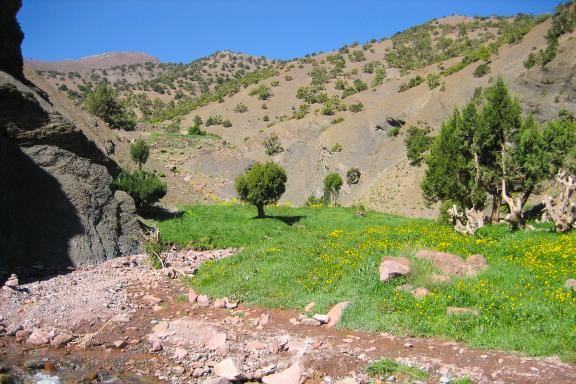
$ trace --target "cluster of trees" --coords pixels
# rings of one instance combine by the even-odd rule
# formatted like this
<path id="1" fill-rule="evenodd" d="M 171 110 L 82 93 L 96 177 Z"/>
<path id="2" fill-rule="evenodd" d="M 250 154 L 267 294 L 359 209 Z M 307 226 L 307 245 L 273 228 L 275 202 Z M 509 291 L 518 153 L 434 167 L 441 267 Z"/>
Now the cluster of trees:
<path id="1" fill-rule="evenodd" d="M 461 231 L 471 233 L 484 224 L 483 213 L 490 201 L 492 205 L 489 221 L 495 223 L 499 221 L 502 205 L 506 207 L 507 214 L 505 218 L 514 228 L 524 227 L 526 222 L 525 206 L 529 198 L 541 185 L 544 180 L 550 179 L 563 168 L 573 174 L 576 170 L 576 125 L 571 114 L 566 114 L 559 120 L 549 122 L 544 128 L 540 127 L 532 116 L 522 118 L 519 102 L 511 97 L 503 80 L 499 77 L 494 85 L 483 91 L 479 90 L 462 111 L 455 109 L 453 115 L 443 123 L 439 134 L 431 143 L 430 152 L 425 159 L 427 169 L 422 184 L 424 198 L 430 203 L 441 201 L 445 209 L 451 207 L 450 212 L 453 222 Z M 413 128 L 407 143 L 412 162 L 419 163 L 422 159 L 417 151 L 426 149 L 429 143 L 425 133 Z"/>

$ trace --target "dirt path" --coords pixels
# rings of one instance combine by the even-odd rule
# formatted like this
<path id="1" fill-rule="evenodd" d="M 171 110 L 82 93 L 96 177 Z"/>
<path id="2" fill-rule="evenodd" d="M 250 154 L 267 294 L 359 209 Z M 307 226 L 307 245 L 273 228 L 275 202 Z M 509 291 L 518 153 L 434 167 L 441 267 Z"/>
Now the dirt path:
<path id="1" fill-rule="evenodd" d="M 528 358 L 500 352 L 472 349 L 458 343 L 435 340 L 397 337 L 389 335 L 296 324 L 297 311 L 259 308 L 240 305 L 235 308 L 214 308 L 215 301 L 204 308 L 201 297 L 191 303 L 188 287 L 165 276 L 166 271 L 154 271 L 148 268 L 144 255 L 114 260 L 89 269 L 80 270 L 45 281 L 19 286 L 17 292 L 5 288 L 0 291 L 0 340 L 0 376 L 4 370 L 11 376 L 41 378 L 51 375 L 53 382 L 170 382 L 175 383 L 204 382 L 215 376 L 215 371 L 222 375 L 235 375 L 236 381 L 261 380 L 271 383 L 326 382 L 359 383 L 374 379 L 367 376 L 366 367 L 371 361 L 386 357 L 427 370 L 431 375 L 426 382 L 437 383 L 442 378 L 469 377 L 475 383 L 576 383 L 576 366 L 565 364 L 554 358 L 542 359 Z M 183 252 L 170 254 L 167 259 L 180 270 L 191 273 L 202 261 L 229 256 L 232 250 L 207 252 Z M 268 375 L 288 370 L 282 377 Z"/>

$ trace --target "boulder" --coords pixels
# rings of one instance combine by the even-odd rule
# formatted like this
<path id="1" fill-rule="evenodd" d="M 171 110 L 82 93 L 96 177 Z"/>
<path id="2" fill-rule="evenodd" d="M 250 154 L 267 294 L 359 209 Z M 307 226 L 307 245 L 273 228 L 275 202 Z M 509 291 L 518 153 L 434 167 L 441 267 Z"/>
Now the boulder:
<path id="1" fill-rule="evenodd" d="M 307 318 L 307 317 L 300 320 L 300 324 L 310 326 L 320 326 L 322 323 L 320 321 L 313 318 Z"/>
<path id="2" fill-rule="evenodd" d="M 568 279 L 564 284 L 564 288 L 574 291 L 576 291 L 576 279 Z"/>
<path id="3" fill-rule="evenodd" d="M 448 253 L 428 250 L 422 250 L 416 253 L 416 257 L 422 259 L 430 261 L 430 262 L 444 273 L 448 275 L 461 276 L 474 276 L 480 271 L 486 269 L 488 266 L 483 256 L 479 255 L 472 255 L 466 260 L 456 255 Z"/>
<path id="4" fill-rule="evenodd" d="M 425 296 L 429 294 L 429 290 L 423 287 L 418 287 L 420 288 L 417 288 L 412 291 L 412 295 L 415 299 L 420 300 L 424 298 Z"/>
<path id="5" fill-rule="evenodd" d="M 390 280 L 395 277 L 408 275 L 410 272 L 410 262 L 407 258 L 399 257 L 395 257 L 389 256 L 382 259 L 379 270 L 380 274 L 380 282 L 386 282 Z"/>
<path id="6" fill-rule="evenodd" d="M 48 344 L 49 344 L 51 340 L 51 336 L 49 332 L 43 329 L 35 328 L 34 328 L 27 340 L 27 343 L 32 345 L 37 346 Z"/>
<path id="7" fill-rule="evenodd" d="M 226 333 L 222 332 L 218 333 L 210 339 L 206 346 L 209 349 L 214 350 L 218 350 L 225 347 L 226 345 L 227 337 Z"/>
<path id="8" fill-rule="evenodd" d="M 65 332 L 61 332 L 61 333 L 54 337 L 51 342 L 51 346 L 56 347 L 61 347 L 66 345 L 73 339 L 73 335 L 69 333 Z"/>
<path id="9" fill-rule="evenodd" d="M 232 381 L 238 381 L 243 380 L 244 376 L 240 368 L 238 361 L 234 358 L 227 358 L 217 363 L 214 367 L 214 373 L 218 376 L 226 379 Z"/>
<path id="10" fill-rule="evenodd" d="M 17 288 L 19 283 L 17 276 L 15 274 L 11 274 L 11 275 L 5 283 L 4 286 L 5 287 L 13 289 Z"/>
<path id="11" fill-rule="evenodd" d="M 344 310 L 350 305 L 350 302 L 346 301 L 337 304 L 332 307 L 327 314 L 327 316 L 331 319 L 328 323 L 328 327 L 333 327 L 337 325 L 340 321 Z"/>
<path id="12" fill-rule="evenodd" d="M 188 293 L 188 301 L 191 303 L 195 303 L 198 297 L 198 296 L 194 290 L 192 289 L 190 289 Z"/>
<path id="13" fill-rule="evenodd" d="M 199 306 L 203 307 L 207 307 L 210 305 L 210 301 L 208 297 L 205 295 L 199 295 L 197 298 L 197 302 Z"/>
<path id="14" fill-rule="evenodd" d="M 312 318 L 318 321 L 322 324 L 326 324 L 329 323 L 330 319 L 331 318 L 327 315 L 323 314 L 315 314 Z"/>
<path id="15" fill-rule="evenodd" d="M 298 384 L 302 383 L 304 378 L 303 376 L 304 370 L 300 362 L 297 362 L 285 370 L 271 375 L 265 376 L 261 379 L 264 384 Z"/>
<path id="16" fill-rule="evenodd" d="M 213 307 L 216 308 L 225 308 L 226 306 L 227 299 L 216 299 L 213 304 Z"/>

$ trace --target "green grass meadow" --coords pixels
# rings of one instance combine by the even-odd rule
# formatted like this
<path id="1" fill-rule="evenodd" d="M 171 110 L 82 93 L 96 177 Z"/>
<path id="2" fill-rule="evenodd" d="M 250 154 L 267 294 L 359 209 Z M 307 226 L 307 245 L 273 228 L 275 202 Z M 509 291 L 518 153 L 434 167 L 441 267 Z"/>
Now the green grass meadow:
<path id="1" fill-rule="evenodd" d="M 369 211 L 365 217 L 357 216 L 355 210 L 347 208 L 305 208 L 267 207 L 267 218 L 256 220 L 256 208 L 240 205 L 195 205 L 183 207 L 183 217 L 160 222 L 159 227 L 164 241 L 203 249 L 238 247 L 242 251 L 227 259 L 205 263 L 189 282 L 198 291 L 213 297 L 231 297 L 266 307 L 301 308 L 313 300 L 317 303 L 315 312 L 322 313 L 337 302 L 348 300 L 353 303 L 345 313 L 341 325 L 348 328 L 389 332 L 401 335 L 430 336 L 463 341 L 475 347 L 516 351 L 535 356 L 559 356 L 566 361 L 576 361 L 576 295 L 563 287 L 565 279 L 576 278 L 576 234 L 559 235 L 551 231 L 551 225 L 538 225 L 535 232 L 511 232 L 505 224 L 482 228 L 475 236 L 462 236 L 448 227 L 428 220 L 403 218 Z M 451 283 L 435 284 L 429 277 L 436 272 L 432 265 L 422 260 L 414 260 L 412 275 L 385 283 L 380 283 L 378 269 L 382 256 L 395 255 L 413 258 L 418 249 L 429 249 L 454 253 L 464 257 L 480 253 L 488 260 L 489 268 L 472 278 L 452 278 Z M 419 302 L 408 293 L 393 289 L 404 283 L 427 287 L 432 292 Z M 447 306 L 474 307 L 480 311 L 480 316 L 445 315 Z"/>

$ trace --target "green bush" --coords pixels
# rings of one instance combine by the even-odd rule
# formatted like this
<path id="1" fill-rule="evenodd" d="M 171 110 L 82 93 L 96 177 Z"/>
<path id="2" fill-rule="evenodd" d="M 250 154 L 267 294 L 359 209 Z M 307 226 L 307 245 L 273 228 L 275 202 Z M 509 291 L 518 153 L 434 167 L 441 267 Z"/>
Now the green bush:
<path id="1" fill-rule="evenodd" d="M 361 175 L 359 168 L 350 168 L 346 173 L 347 183 L 350 184 L 356 184 L 359 182 Z"/>
<path id="2" fill-rule="evenodd" d="M 256 96 L 261 100 L 265 100 L 269 99 L 272 95 L 270 87 L 267 86 L 263 84 L 254 89 L 248 94 L 251 96 Z"/>
<path id="3" fill-rule="evenodd" d="M 434 73 L 430 73 L 426 78 L 426 79 L 429 89 L 433 89 L 439 86 L 440 84 L 440 77 L 438 74 Z"/>
<path id="4" fill-rule="evenodd" d="M 484 63 L 477 66 L 473 73 L 475 77 L 480 78 L 484 76 L 490 72 L 490 67 L 485 63 Z"/>
<path id="5" fill-rule="evenodd" d="M 222 122 L 222 126 L 225 128 L 229 128 L 232 127 L 232 124 L 230 120 L 225 120 Z"/>
<path id="6" fill-rule="evenodd" d="M 353 83 L 354 85 L 354 87 L 357 92 L 361 92 L 368 89 L 368 85 L 366 83 L 359 79 L 355 79 Z"/>
<path id="7" fill-rule="evenodd" d="M 403 92 L 409 89 L 417 86 L 421 84 L 425 81 L 424 78 L 419 75 L 415 76 L 417 77 L 412 78 L 407 82 L 409 83 L 404 83 L 400 85 L 398 92 Z"/>
<path id="8" fill-rule="evenodd" d="M 147 162 L 149 155 L 149 147 L 145 140 L 141 138 L 139 138 L 130 146 L 130 150 L 131 158 L 138 166 L 141 171 L 141 169 L 143 164 Z"/>
<path id="9" fill-rule="evenodd" d="M 285 170 L 279 165 L 270 161 L 264 164 L 258 163 L 253 165 L 247 170 L 246 174 L 238 176 L 235 181 L 235 187 L 239 197 L 243 201 L 253 205 L 257 207 L 259 218 L 265 217 L 264 206 L 278 202 L 285 190 L 285 185 L 287 178 Z"/>
<path id="10" fill-rule="evenodd" d="M 239 113 L 243 113 L 248 111 L 248 107 L 243 103 L 238 103 L 234 108 L 234 112 Z"/>
<path id="11" fill-rule="evenodd" d="M 331 122 L 332 125 L 335 125 L 340 123 L 344 121 L 344 117 L 338 117 L 334 119 Z"/>
<path id="12" fill-rule="evenodd" d="M 330 204 L 337 205 L 339 194 L 343 181 L 341 177 L 338 173 L 334 172 L 327 175 L 324 179 L 324 189 L 323 202 L 325 206 Z"/>
<path id="13" fill-rule="evenodd" d="M 223 122 L 223 117 L 220 115 L 211 115 L 206 121 L 205 126 L 208 127 L 212 125 L 221 125 Z"/>
<path id="14" fill-rule="evenodd" d="M 354 113 L 355 113 L 359 112 L 363 110 L 364 106 L 361 102 L 357 102 L 359 103 L 352 104 L 349 106 L 349 110 Z"/>
<path id="15" fill-rule="evenodd" d="M 269 137 L 265 139 L 262 143 L 265 149 L 265 153 L 269 156 L 273 156 L 278 154 L 284 151 L 284 149 L 280 142 L 279 137 L 275 134 L 277 133 L 272 133 Z"/>
<path id="16" fill-rule="evenodd" d="M 165 196 L 167 189 L 167 185 L 158 178 L 154 173 L 138 170 L 139 171 L 132 172 L 124 171 L 115 179 L 114 184 L 117 188 L 128 193 L 135 201 L 136 208 L 140 211 L 144 208 L 152 205 Z"/>

